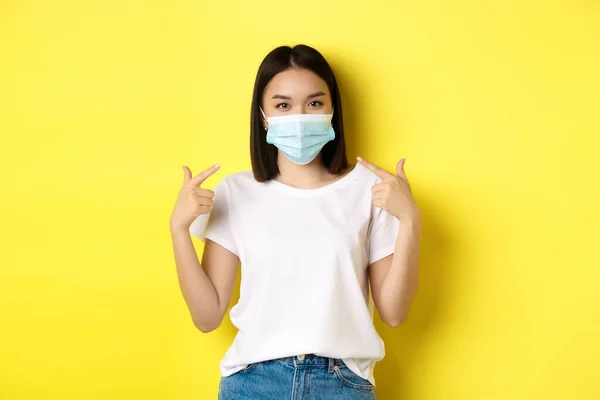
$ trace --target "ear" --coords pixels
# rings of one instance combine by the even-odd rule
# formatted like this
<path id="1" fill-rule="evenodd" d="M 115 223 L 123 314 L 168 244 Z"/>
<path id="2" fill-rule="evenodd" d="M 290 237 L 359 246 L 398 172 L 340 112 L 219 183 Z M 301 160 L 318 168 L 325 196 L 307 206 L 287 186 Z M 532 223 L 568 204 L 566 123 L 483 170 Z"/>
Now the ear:
<path id="1" fill-rule="evenodd" d="M 260 106 L 259 109 L 259 110 L 261 114 L 261 125 L 262 125 L 264 130 L 267 131 L 268 129 L 268 125 L 267 118 L 264 112 Z"/>

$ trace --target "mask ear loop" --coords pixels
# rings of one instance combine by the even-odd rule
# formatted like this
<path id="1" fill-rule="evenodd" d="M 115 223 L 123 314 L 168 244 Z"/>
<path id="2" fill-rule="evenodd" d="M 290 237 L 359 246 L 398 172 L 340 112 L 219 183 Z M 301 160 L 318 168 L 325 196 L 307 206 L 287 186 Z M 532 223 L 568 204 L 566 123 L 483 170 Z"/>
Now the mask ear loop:
<path id="1" fill-rule="evenodd" d="M 266 116 L 264 112 L 260 106 L 259 109 L 261 113 L 264 118 L 265 121 L 268 125 L 268 121 Z M 265 132 L 266 131 L 268 130 L 268 126 L 266 124 L 264 127 Z"/>

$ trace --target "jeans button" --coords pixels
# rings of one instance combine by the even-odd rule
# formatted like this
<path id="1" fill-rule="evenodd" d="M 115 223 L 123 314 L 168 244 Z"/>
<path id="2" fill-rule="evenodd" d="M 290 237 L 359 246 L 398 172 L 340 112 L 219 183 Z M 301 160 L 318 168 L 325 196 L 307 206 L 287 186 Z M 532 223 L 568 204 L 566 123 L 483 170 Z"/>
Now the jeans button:
<path id="1" fill-rule="evenodd" d="M 305 356 L 303 353 L 301 356 L 300 354 L 297 358 L 300 360 L 304 360 Z"/>

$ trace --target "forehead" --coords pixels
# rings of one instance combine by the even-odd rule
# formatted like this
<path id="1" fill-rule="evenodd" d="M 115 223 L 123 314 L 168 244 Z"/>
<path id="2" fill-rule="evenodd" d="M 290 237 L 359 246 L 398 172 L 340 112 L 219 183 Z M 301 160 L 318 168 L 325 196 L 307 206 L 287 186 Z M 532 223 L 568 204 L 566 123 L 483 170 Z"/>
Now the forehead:
<path id="1" fill-rule="evenodd" d="M 292 97 L 297 97 L 306 96 L 320 90 L 329 95 L 329 91 L 325 81 L 315 73 L 307 69 L 295 68 L 290 68 L 275 75 L 266 87 L 264 91 L 265 99 L 275 94 L 280 94 Z"/>

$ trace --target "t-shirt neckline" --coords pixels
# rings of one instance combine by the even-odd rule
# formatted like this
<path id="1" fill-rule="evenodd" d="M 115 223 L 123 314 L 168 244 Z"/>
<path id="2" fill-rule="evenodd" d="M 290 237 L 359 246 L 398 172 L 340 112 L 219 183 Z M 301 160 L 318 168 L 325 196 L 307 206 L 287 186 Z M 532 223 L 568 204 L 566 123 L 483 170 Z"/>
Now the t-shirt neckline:
<path id="1" fill-rule="evenodd" d="M 361 163 L 357 163 L 353 169 L 341 178 L 331 183 L 326 185 L 319 188 L 311 189 L 306 189 L 296 188 L 280 182 L 272 178 L 269 182 L 273 187 L 285 192 L 296 195 L 307 196 L 321 195 L 322 194 L 328 192 L 337 188 L 343 186 L 352 179 L 352 177 L 358 173 L 359 169 L 364 169 L 365 167 Z"/>

